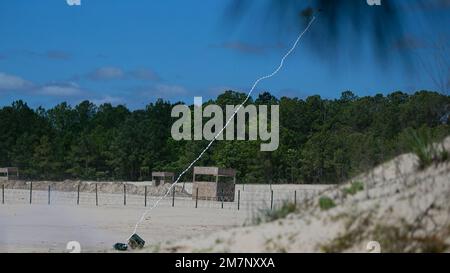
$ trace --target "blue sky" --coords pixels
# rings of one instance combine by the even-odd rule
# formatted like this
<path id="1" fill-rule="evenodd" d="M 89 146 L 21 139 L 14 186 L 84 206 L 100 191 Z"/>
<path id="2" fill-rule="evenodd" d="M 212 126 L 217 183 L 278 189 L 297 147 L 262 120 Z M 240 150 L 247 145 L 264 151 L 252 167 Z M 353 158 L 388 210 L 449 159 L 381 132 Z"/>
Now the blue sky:
<path id="1" fill-rule="evenodd" d="M 293 30 L 275 34 L 261 23 L 263 19 L 254 13 L 235 28 L 227 27 L 222 17 L 228 1 L 163 0 L 159 1 L 137 0 L 81 0 L 81 6 L 69 6 L 65 0 L 6 0 L 0 2 L 0 105 L 7 105 L 20 98 L 33 107 L 42 106 L 48 108 L 65 100 L 73 105 L 85 99 L 91 100 L 96 103 L 110 102 L 114 104 L 125 104 L 132 109 L 141 108 L 158 98 L 193 103 L 193 97 L 215 98 L 221 92 L 228 89 L 246 92 L 257 77 L 270 73 L 298 34 Z M 381 64 L 371 52 L 370 42 L 362 39 L 358 46 L 341 46 L 335 58 L 322 58 L 312 50 L 308 42 L 309 35 L 317 35 L 314 25 L 278 76 L 261 83 L 256 92 L 268 91 L 279 97 L 286 96 L 303 98 L 309 95 L 318 94 L 326 98 L 338 98 L 343 90 L 351 90 L 360 96 L 391 92 L 397 90 L 411 92 L 422 89 L 436 90 L 435 84 L 417 63 L 419 58 L 425 59 L 430 53 L 423 41 L 449 40 L 449 1 L 435 0 L 444 9 L 408 10 L 408 18 L 404 37 L 398 37 L 404 46 L 391 46 L 388 61 Z M 413 63 L 407 65 L 401 60 L 399 52 L 413 50 Z M 350 30 L 348 34 L 350 39 L 353 34 Z"/>

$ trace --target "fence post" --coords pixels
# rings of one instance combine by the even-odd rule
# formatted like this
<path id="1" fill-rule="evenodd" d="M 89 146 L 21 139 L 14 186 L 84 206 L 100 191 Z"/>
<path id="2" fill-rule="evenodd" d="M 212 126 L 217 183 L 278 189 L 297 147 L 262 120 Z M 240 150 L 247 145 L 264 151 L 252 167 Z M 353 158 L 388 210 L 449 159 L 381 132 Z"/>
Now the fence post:
<path id="1" fill-rule="evenodd" d="M 195 208 L 199 207 L 198 206 L 198 186 L 196 189 L 196 199 Z"/>
<path id="2" fill-rule="evenodd" d="M 51 187 L 49 184 L 48 189 L 48 205 L 50 205 L 51 196 L 50 195 L 51 188 L 49 187 Z"/>
<path id="3" fill-rule="evenodd" d="M 32 182 L 30 182 L 30 192 L 29 201 L 31 205 L 32 203 Z"/>
<path id="4" fill-rule="evenodd" d="M 221 207 L 223 210 L 224 206 L 224 191 L 222 188 L 221 193 L 221 202 L 222 200 Z"/>
<path id="5" fill-rule="evenodd" d="M 77 191 L 77 205 L 79 205 L 80 195 L 80 184 L 78 184 Z"/>
<path id="6" fill-rule="evenodd" d="M 297 204 L 297 192 L 295 189 L 294 194 L 294 206 L 298 205 Z"/>
<path id="7" fill-rule="evenodd" d="M 239 211 L 240 207 L 240 190 L 238 190 L 238 204 L 237 208 Z"/>
<path id="8" fill-rule="evenodd" d="M 271 190 L 271 211 L 273 208 L 273 190 Z"/>
<path id="9" fill-rule="evenodd" d="M 2 184 L 2 204 L 6 203 L 5 202 L 4 191 L 4 184 Z"/>
<path id="10" fill-rule="evenodd" d="M 98 206 L 98 192 L 97 183 L 95 183 L 95 194 L 96 202 L 96 206 Z"/>
<path id="11" fill-rule="evenodd" d="M 126 184 L 122 185 L 124 186 L 124 206 L 126 206 Z"/>
<path id="12" fill-rule="evenodd" d="M 148 206 L 147 205 L 147 186 L 145 186 L 144 197 L 144 207 Z"/>
<path id="13" fill-rule="evenodd" d="M 174 207 L 175 195 L 175 187 L 173 187 L 172 192 L 172 207 Z"/>

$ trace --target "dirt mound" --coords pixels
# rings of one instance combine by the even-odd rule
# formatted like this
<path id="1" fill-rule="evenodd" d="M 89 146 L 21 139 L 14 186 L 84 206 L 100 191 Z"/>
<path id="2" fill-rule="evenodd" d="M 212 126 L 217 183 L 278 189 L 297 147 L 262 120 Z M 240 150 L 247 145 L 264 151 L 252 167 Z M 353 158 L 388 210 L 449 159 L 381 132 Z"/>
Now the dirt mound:
<path id="1" fill-rule="evenodd" d="M 78 189 L 78 185 L 80 188 L 80 192 L 87 192 L 94 193 L 96 184 L 99 193 L 123 194 L 124 186 L 125 184 L 127 194 L 141 195 L 145 195 L 145 185 L 136 185 L 139 183 L 113 182 L 102 182 L 80 181 L 67 180 L 59 182 L 43 181 L 32 181 L 33 190 L 40 190 L 47 191 L 49 185 L 52 191 L 71 192 L 76 192 Z M 147 185 L 147 195 L 152 196 L 159 196 L 165 194 L 172 184 L 165 184 L 157 186 Z M 1 184 L 5 185 L 5 189 L 29 189 L 30 187 L 31 181 L 24 181 L 19 180 L 15 181 L 8 181 L 0 183 Z M 176 197 L 190 197 L 191 195 L 183 189 L 181 185 L 174 186 Z"/>
<path id="2" fill-rule="evenodd" d="M 375 246 L 375 251 L 388 252 L 450 252 L 450 246 L 450 183 L 450 165 L 449 161 L 420 170 L 418 166 L 418 158 L 412 154 L 404 154 L 354 179 L 346 184 L 325 191 L 311 198 L 295 213 L 290 214 L 285 218 L 268 223 L 226 230 L 209 235 L 161 245 L 158 250 L 168 252 L 193 252 L 197 251 L 208 252 L 367 252 Z M 443 142 L 447 151 L 450 151 L 450 137 Z"/>

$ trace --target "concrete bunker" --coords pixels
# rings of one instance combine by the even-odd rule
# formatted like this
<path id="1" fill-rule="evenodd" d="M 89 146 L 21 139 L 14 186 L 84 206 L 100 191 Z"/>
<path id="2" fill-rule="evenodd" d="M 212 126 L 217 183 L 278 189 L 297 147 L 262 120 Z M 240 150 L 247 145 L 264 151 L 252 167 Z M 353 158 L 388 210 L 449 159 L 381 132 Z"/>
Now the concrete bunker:
<path id="1" fill-rule="evenodd" d="M 228 169 L 216 167 L 194 167 L 193 174 L 193 179 L 192 198 L 194 199 L 218 201 L 234 202 L 235 193 L 236 175 L 236 171 L 233 169 Z M 197 195 L 197 188 L 198 190 L 198 198 Z"/>
<path id="2" fill-rule="evenodd" d="M 175 177 L 174 173 L 170 172 L 152 172 L 152 181 L 153 181 L 155 186 L 159 186 L 161 184 L 169 183 L 173 183 L 174 181 L 174 177 Z"/>
<path id="3" fill-rule="evenodd" d="M 4 181 L 17 180 L 19 177 L 19 169 L 15 167 L 3 167 L 5 168 L 0 168 L 0 181 Z"/>

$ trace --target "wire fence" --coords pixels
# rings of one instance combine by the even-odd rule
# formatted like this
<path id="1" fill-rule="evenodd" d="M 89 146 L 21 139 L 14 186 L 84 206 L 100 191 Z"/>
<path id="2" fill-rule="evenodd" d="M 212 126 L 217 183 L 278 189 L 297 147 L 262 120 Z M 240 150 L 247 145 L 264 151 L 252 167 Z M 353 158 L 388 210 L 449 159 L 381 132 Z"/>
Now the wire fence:
<path id="1" fill-rule="evenodd" d="M 30 182 L 18 184 L 1 185 L 1 201 L 2 205 L 35 204 L 84 206 L 95 207 L 124 207 L 139 208 L 152 206 L 166 189 L 159 187 L 157 191 L 154 186 L 144 185 L 138 187 L 134 184 L 118 183 L 114 184 L 110 183 L 105 186 L 105 183 L 78 183 L 74 186 L 62 187 L 56 183 L 49 183 Z M 284 187 L 273 188 L 265 186 L 238 186 L 232 191 L 219 191 L 215 194 L 206 195 L 193 190 L 191 186 L 185 187 L 178 184 L 169 195 L 158 204 L 162 207 L 207 208 L 238 210 L 253 212 L 260 209 L 274 209 L 280 206 L 285 202 L 300 204 L 309 198 L 319 193 L 324 187 L 309 187 L 292 185 L 288 188 Z"/>

